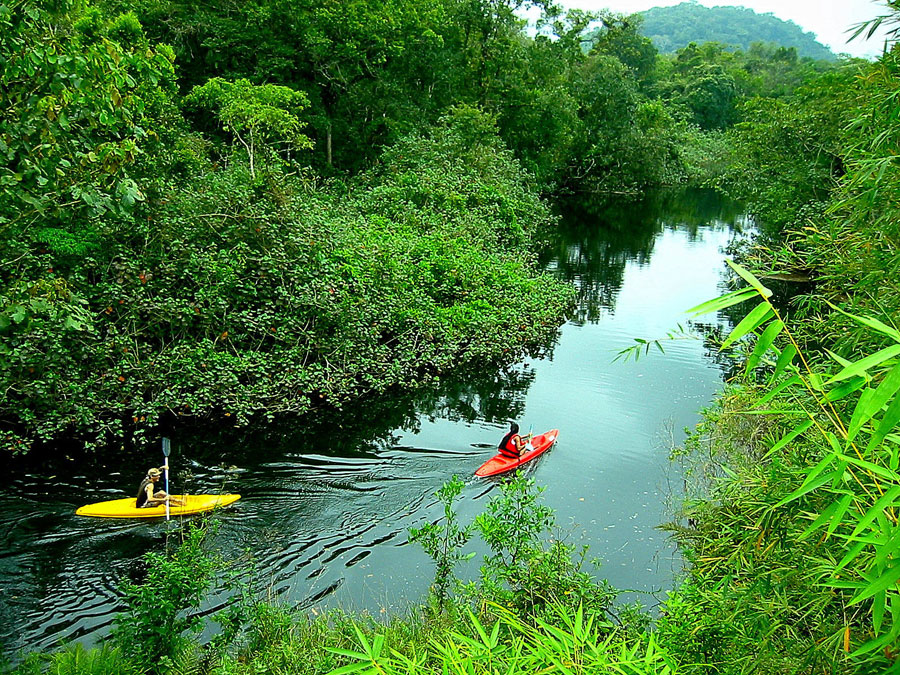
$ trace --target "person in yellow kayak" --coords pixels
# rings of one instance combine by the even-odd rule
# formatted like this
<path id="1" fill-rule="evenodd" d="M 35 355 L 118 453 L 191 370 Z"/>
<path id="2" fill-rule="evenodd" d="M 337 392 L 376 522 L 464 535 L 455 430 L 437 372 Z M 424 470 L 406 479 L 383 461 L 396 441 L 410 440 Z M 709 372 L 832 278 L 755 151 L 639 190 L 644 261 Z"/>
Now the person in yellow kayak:
<path id="1" fill-rule="evenodd" d="M 183 506 L 184 502 L 179 499 L 171 497 L 162 489 L 157 490 L 156 485 L 160 478 L 161 474 L 161 469 L 155 467 L 148 470 L 146 477 L 141 481 L 136 500 L 136 508 L 150 508 L 158 506 L 168 501 L 171 506 Z"/>
<path id="2" fill-rule="evenodd" d="M 519 434 L 519 425 L 515 422 L 511 422 L 510 427 L 510 432 L 503 437 L 498 447 L 499 453 L 505 457 L 512 459 L 518 459 L 526 445 L 526 441 Z"/>

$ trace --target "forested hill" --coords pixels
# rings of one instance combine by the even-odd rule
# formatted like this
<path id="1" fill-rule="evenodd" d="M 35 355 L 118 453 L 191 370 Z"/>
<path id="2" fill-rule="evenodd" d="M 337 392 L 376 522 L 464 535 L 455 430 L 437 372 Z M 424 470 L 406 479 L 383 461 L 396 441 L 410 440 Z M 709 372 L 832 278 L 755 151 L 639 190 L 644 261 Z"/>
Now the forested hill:
<path id="1" fill-rule="evenodd" d="M 642 31 L 662 53 L 672 53 L 691 43 L 717 42 L 747 49 L 754 42 L 774 43 L 786 47 L 796 47 L 799 56 L 822 60 L 832 60 L 836 58 L 832 51 L 817 41 L 813 33 L 805 32 L 796 24 L 790 21 L 784 21 L 770 14 L 760 14 L 744 7 L 722 6 L 710 8 L 691 2 L 684 2 L 674 6 L 653 8 L 642 13 L 644 21 Z"/>

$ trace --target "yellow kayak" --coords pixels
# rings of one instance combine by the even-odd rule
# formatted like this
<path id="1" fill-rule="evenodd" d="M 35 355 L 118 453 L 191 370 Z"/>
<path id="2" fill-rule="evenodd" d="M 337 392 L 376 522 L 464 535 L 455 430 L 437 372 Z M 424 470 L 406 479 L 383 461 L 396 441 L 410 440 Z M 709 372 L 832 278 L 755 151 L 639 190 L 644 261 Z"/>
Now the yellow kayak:
<path id="1" fill-rule="evenodd" d="M 126 498 L 95 503 L 83 506 L 76 510 L 76 515 L 115 518 L 144 518 L 165 517 L 166 509 L 164 504 L 153 507 L 143 508 L 135 508 L 136 498 Z M 184 500 L 184 506 L 170 506 L 170 516 L 181 516 L 195 514 L 226 506 L 240 499 L 240 495 L 234 494 L 224 495 L 172 495 L 173 499 Z"/>

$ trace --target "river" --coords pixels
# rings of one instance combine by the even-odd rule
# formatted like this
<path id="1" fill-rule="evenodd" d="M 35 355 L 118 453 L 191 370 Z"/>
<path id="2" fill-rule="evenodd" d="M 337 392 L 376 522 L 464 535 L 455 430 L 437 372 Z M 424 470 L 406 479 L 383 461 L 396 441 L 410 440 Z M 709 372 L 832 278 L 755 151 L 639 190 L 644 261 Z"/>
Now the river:
<path id="1" fill-rule="evenodd" d="M 433 492 L 456 473 L 466 481 L 458 512 L 469 523 L 497 491 L 497 481 L 475 479 L 471 473 L 489 456 L 512 418 L 536 433 L 559 427 L 559 444 L 529 467 L 529 475 L 546 488 L 543 501 L 555 510 L 561 533 L 603 562 L 597 573 L 649 607 L 665 597 L 681 567 L 677 551 L 657 525 L 669 518 L 683 481 L 667 456 L 723 384 L 723 370 L 701 338 L 678 340 L 636 362 L 613 361 L 637 337 L 662 337 L 685 320 L 684 310 L 722 291 L 724 248 L 747 227 L 747 218 L 735 205 L 708 191 L 679 191 L 598 207 L 567 207 L 557 235 L 542 257 L 545 267 L 576 285 L 579 299 L 575 315 L 559 329 L 557 342 L 527 359 L 497 371 L 463 374 L 431 391 L 391 400 L 371 400 L 326 419 L 221 432 L 197 430 L 173 438 L 172 473 L 179 486 L 193 492 L 240 492 L 242 499 L 223 513 L 212 544 L 228 559 L 253 566 L 252 585 L 260 592 L 314 612 L 337 606 L 385 614 L 401 611 L 424 598 L 434 570 L 418 546 L 407 544 L 408 528 L 440 516 Z M 84 519 L 73 514 L 79 504 L 131 495 L 147 467 L 160 464 L 161 457 L 115 457 L 88 464 L 61 456 L 43 469 L 14 469 L 0 487 L 0 647 L 8 654 L 55 647 L 62 640 L 78 640 L 89 646 L 108 633 L 119 604 L 116 591 L 119 580 L 138 571 L 142 552 L 163 548 L 167 523 Z M 206 610 L 213 610 L 226 600 L 221 593 L 212 596 Z M 461 575 L 477 574 L 477 559 Z"/>

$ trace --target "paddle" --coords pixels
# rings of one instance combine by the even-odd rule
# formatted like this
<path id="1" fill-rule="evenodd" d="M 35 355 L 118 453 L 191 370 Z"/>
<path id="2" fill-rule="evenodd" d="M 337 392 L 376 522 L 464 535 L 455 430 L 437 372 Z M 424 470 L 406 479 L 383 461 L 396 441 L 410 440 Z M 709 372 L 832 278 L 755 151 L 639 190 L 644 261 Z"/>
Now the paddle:
<path id="1" fill-rule="evenodd" d="M 169 488 L 169 482 L 168 477 L 169 469 L 168 458 L 170 454 L 170 440 L 166 437 L 162 437 L 162 451 L 164 455 L 164 459 L 165 487 L 166 497 L 165 501 L 166 509 L 166 521 L 170 520 Z"/>

